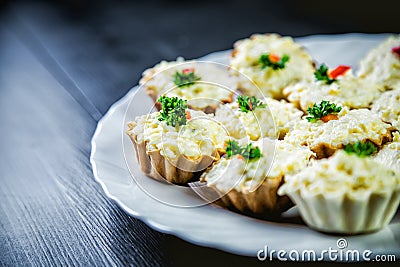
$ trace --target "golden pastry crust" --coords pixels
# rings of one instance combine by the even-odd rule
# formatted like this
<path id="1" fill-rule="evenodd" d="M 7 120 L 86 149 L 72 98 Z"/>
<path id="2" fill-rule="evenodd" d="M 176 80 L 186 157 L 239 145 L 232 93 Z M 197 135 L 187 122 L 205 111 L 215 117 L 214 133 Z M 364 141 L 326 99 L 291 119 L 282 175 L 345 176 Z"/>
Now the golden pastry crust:
<path id="1" fill-rule="evenodd" d="M 277 192 L 279 188 L 283 183 L 283 177 L 272 178 L 268 177 L 255 191 L 246 193 L 241 192 L 234 189 L 222 196 L 216 204 L 225 208 L 231 209 L 235 211 L 238 211 L 244 214 L 259 218 L 265 218 L 277 216 L 283 212 L 294 206 L 293 202 L 286 196 L 279 196 Z M 214 185 L 208 188 L 210 188 L 221 195 L 221 193 Z"/>
<path id="2" fill-rule="evenodd" d="M 142 142 L 138 143 L 136 135 L 131 132 L 134 126 L 131 122 L 127 133 L 133 143 L 139 165 L 142 171 L 148 176 L 157 180 L 166 180 L 169 182 L 176 184 L 185 184 L 191 181 L 194 177 L 198 177 L 203 171 L 209 165 L 217 158 L 220 158 L 217 151 L 212 157 L 205 155 L 198 159 L 194 160 L 189 159 L 181 154 L 176 159 L 169 159 L 160 154 L 160 150 L 147 151 L 147 142 Z"/>

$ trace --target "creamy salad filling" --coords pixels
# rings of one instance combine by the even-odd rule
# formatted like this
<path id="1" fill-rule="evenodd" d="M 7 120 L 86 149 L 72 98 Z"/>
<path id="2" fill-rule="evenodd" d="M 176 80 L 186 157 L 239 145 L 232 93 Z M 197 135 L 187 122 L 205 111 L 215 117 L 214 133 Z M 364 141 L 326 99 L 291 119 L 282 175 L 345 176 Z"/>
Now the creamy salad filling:
<path id="1" fill-rule="evenodd" d="M 314 70 L 313 62 L 311 57 L 306 52 L 299 44 L 295 43 L 291 37 L 282 37 L 276 34 L 263 35 L 259 34 L 255 34 L 248 39 L 241 40 L 235 43 L 235 49 L 231 58 L 230 65 L 234 70 L 245 75 L 248 79 L 240 78 L 240 88 L 247 94 L 261 97 L 265 96 L 279 99 L 283 97 L 282 92 L 283 88 L 291 84 L 302 80 L 306 77 L 312 77 Z M 273 67 L 276 65 L 267 66 L 261 63 L 263 54 L 271 62 L 285 62 L 281 59 L 287 59 L 286 62 L 278 67 Z"/>
<path id="2" fill-rule="evenodd" d="M 392 35 L 383 42 L 378 46 L 370 51 L 364 59 L 360 63 L 358 74 L 359 77 L 367 79 L 380 84 L 388 89 L 395 89 L 400 88 L 400 56 L 396 49 L 400 48 L 400 34 Z"/>
<path id="3" fill-rule="evenodd" d="M 290 102 L 294 103 L 303 110 L 305 111 L 315 103 L 319 103 L 323 100 L 334 102 L 342 106 L 346 106 L 350 108 L 366 108 L 370 107 L 374 100 L 380 96 L 381 89 L 378 85 L 369 81 L 355 77 L 351 70 L 346 72 L 343 76 L 338 77 L 336 82 L 328 84 L 322 81 L 303 81 L 289 86 L 284 89 L 284 93 Z"/>
<path id="4" fill-rule="evenodd" d="M 383 121 L 391 123 L 395 127 L 400 131 L 400 87 L 399 89 L 383 93 L 374 103 L 372 107 L 372 111 L 377 113 L 381 117 Z"/>
<path id="5" fill-rule="evenodd" d="M 394 132 L 393 135 L 393 142 L 386 144 L 377 154 L 374 158 L 375 160 L 388 167 L 397 170 L 398 173 L 400 173 L 400 133 L 398 132 Z"/>
<path id="6" fill-rule="evenodd" d="M 278 194 L 283 195 L 293 192 L 300 191 L 301 196 L 310 196 L 322 194 L 326 198 L 334 197 L 345 194 L 351 198 L 358 199 L 368 198 L 371 193 L 390 191 L 400 187 L 400 173 L 379 163 L 368 157 L 361 158 L 353 154 L 348 154 L 342 150 L 335 153 L 332 157 L 316 161 L 296 174 L 286 176 L 284 185 L 278 190 Z"/>
<path id="7" fill-rule="evenodd" d="M 199 108 L 203 108 L 218 101 L 229 102 L 232 100 L 233 93 L 236 88 L 236 78 L 230 75 L 225 67 L 212 62 L 200 62 L 192 60 L 186 61 L 182 58 L 178 58 L 177 61 L 169 62 L 163 61 L 152 68 L 145 71 L 139 83 L 144 86 L 148 92 L 154 92 L 157 96 L 164 95 L 171 97 L 178 97 L 187 100 L 197 100 L 188 103 Z"/>
<path id="8" fill-rule="evenodd" d="M 131 133 L 135 135 L 138 143 L 147 142 L 147 151 L 155 151 L 159 150 L 162 155 L 168 158 L 175 158 L 182 154 L 191 159 L 197 159 L 204 155 L 213 156 L 217 149 L 223 149 L 226 136 L 224 129 L 219 123 L 214 120 L 213 115 L 207 114 L 200 111 L 188 110 L 190 117 L 186 125 L 174 126 L 167 125 L 165 121 L 159 121 L 160 112 L 157 112 L 137 117 L 134 122 L 130 123 L 132 128 Z"/>
<path id="9" fill-rule="evenodd" d="M 254 141 L 264 137 L 276 138 L 280 137 L 283 138 L 285 134 L 289 131 L 293 123 L 300 120 L 303 112 L 297 109 L 290 103 L 283 100 L 279 101 L 269 98 L 263 100 L 266 105 L 265 107 L 255 109 L 252 111 L 247 113 L 240 110 L 237 102 L 220 106 L 216 111 L 215 118 L 223 124 L 231 137 L 239 139 L 243 138 L 247 136 Z"/>
<path id="10" fill-rule="evenodd" d="M 285 141 L 298 145 L 306 145 L 312 147 L 319 145 L 317 144 L 325 143 L 334 147 L 354 143 L 368 139 L 374 142 L 379 142 L 383 136 L 387 135 L 389 129 L 391 129 L 391 125 L 385 123 L 373 112 L 367 109 L 350 110 L 347 108 L 342 108 L 338 115 L 338 119 L 326 121 L 318 120 L 314 122 L 310 122 L 304 119 L 294 125 L 292 129 L 285 137 Z"/>
<path id="11" fill-rule="evenodd" d="M 202 175 L 201 179 L 211 186 L 212 185 L 216 186 L 221 192 L 225 193 L 233 189 L 239 192 L 249 192 L 253 191 L 266 179 L 281 178 L 286 175 L 295 173 L 306 167 L 310 160 L 316 155 L 306 147 L 297 147 L 282 141 L 265 138 L 251 144 L 256 147 L 260 147 L 262 154 L 260 158 L 252 160 L 245 160 L 241 157 L 236 155 L 230 158 L 224 157 L 217 162 L 207 171 Z"/>

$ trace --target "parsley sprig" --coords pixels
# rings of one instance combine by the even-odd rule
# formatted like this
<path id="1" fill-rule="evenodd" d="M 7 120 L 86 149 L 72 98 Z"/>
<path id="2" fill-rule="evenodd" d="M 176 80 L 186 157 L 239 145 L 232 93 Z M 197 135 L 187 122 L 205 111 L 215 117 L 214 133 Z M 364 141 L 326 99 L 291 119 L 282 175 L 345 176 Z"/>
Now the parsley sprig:
<path id="1" fill-rule="evenodd" d="M 248 96 L 239 96 L 237 100 L 237 102 L 239 105 L 239 110 L 243 112 L 247 113 L 250 111 L 252 111 L 257 108 L 265 108 L 266 106 L 266 104 L 265 104 L 254 96 L 250 97 Z"/>
<path id="2" fill-rule="evenodd" d="M 200 77 L 195 74 L 194 69 L 185 69 L 180 72 L 176 71 L 174 77 L 174 83 L 179 87 L 187 87 L 192 85 L 197 81 L 201 79 Z"/>
<path id="3" fill-rule="evenodd" d="M 308 110 L 307 110 L 310 116 L 307 116 L 306 119 L 310 122 L 315 122 L 322 118 L 323 117 L 332 114 L 336 114 L 341 111 L 342 107 L 338 106 L 337 107 L 335 103 L 331 103 L 328 101 L 323 100 L 318 104 L 314 103 L 313 107 L 309 107 Z"/>
<path id="4" fill-rule="evenodd" d="M 328 74 L 328 67 L 324 64 L 322 64 L 314 73 L 315 78 L 319 81 L 322 81 L 326 84 L 331 84 L 337 81 L 336 79 L 331 79 Z"/>
<path id="5" fill-rule="evenodd" d="M 187 101 L 185 100 L 180 99 L 177 97 L 173 97 L 161 96 L 158 100 L 162 105 L 162 110 L 160 111 L 160 115 L 158 118 L 159 121 L 166 121 L 166 124 L 175 127 L 176 125 L 180 126 L 181 125 L 185 125 L 187 121 L 186 117 Z"/>
<path id="6" fill-rule="evenodd" d="M 236 140 L 228 140 L 227 143 L 226 151 L 228 158 L 232 157 L 234 155 L 242 155 L 244 159 L 248 159 L 250 160 L 260 158 L 262 155 L 260 150 L 259 147 L 252 147 L 251 143 L 245 147 L 241 147 Z"/>
<path id="7" fill-rule="evenodd" d="M 271 67 L 274 70 L 282 69 L 285 68 L 286 63 L 288 62 L 290 58 L 289 55 L 285 54 L 277 61 L 271 60 L 271 57 L 274 58 L 277 56 L 270 54 L 262 54 L 259 59 L 259 63 L 261 64 L 261 68 L 263 69 L 267 67 Z"/>
<path id="8" fill-rule="evenodd" d="M 344 149 L 346 153 L 351 154 L 351 153 L 355 154 L 360 157 L 364 157 L 369 156 L 376 152 L 377 149 L 373 143 L 369 141 L 365 142 L 358 142 L 354 144 L 347 144 Z"/>

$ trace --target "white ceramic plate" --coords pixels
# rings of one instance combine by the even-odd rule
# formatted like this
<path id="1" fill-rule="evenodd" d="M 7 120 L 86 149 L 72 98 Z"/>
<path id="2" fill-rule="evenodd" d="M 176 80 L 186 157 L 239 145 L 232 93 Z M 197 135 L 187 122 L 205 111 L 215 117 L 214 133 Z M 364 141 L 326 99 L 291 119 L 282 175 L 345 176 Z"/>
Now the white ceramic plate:
<path id="1" fill-rule="evenodd" d="M 173 186 L 155 181 L 144 176 L 139 170 L 134 155 L 134 151 L 129 139 L 125 134 L 126 128 L 124 116 L 131 98 L 136 98 L 127 113 L 128 118 L 132 119 L 137 115 L 146 114 L 152 106 L 152 100 L 135 87 L 125 96 L 114 104 L 103 118 L 99 121 L 97 129 L 92 140 L 91 162 L 96 180 L 100 183 L 107 195 L 114 200 L 129 214 L 143 221 L 151 227 L 159 231 L 175 235 L 187 241 L 200 245 L 215 248 L 242 255 L 255 256 L 259 250 L 267 246 L 269 250 L 277 250 L 282 249 L 288 251 L 295 249 L 299 251 L 313 249 L 318 252 L 330 247 L 337 249 L 336 243 L 340 236 L 327 235 L 314 231 L 302 224 L 269 222 L 248 217 L 211 205 L 207 205 L 194 208 L 183 208 L 165 204 L 151 197 L 147 189 L 152 190 L 151 194 L 156 194 L 172 201 L 184 198 L 189 204 L 195 204 L 199 201 L 199 197 L 184 190 L 175 190 Z M 313 36 L 295 39 L 308 50 L 317 62 L 324 62 L 331 66 L 342 64 L 352 65 L 355 69 L 359 60 L 374 46 L 384 39 L 387 35 L 347 34 L 343 35 Z M 400 214 L 397 214 L 388 227 L 372 234 L 345 237 L 348 245 L 347 249 L 370 250 L 374 253 L 400 253 Z M 201 59 L 228 64 L 229 51 L 222 51 L 207 55 Z M 131 176 L 124 157 L 124 150 L 130 166 L 135 179 Z"/>

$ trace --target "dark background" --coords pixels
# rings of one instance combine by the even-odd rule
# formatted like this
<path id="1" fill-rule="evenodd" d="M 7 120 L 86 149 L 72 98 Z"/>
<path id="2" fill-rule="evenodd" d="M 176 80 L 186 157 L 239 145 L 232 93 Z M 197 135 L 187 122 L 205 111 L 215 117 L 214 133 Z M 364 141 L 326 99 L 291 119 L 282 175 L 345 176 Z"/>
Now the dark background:
<path id="1" fill-rule="evenodd" d="M 400 29 L 399 14 L 400 1 L 381 0 L 372 3 L 358 0 L 319 1 L 315 0 L 293 1 L 248 0 L 244 1 L 85 1 L 0 1 L 0 265 L 8 266 L 23 265 L 114 265 L 179 266 L 240 265 L 245 266 L 270 264 L 187 243 L 175 237 L 154 231 L 141 222 L 125 214 L 112 200 L 108 199 L 94 179 L 89 161 L 91 139 L 98 121 L 111 105 L 137 83 L 143 70 L 164 59 L 172 60 L 179 56 L 195 58 L 214 51 L 230 49 L 234 41 L 247 37 L 253 33 L 275 32 L 296 37 L 305 35 L 356 32 L 376 33 L 385 32 L 398 33 Z"/>

